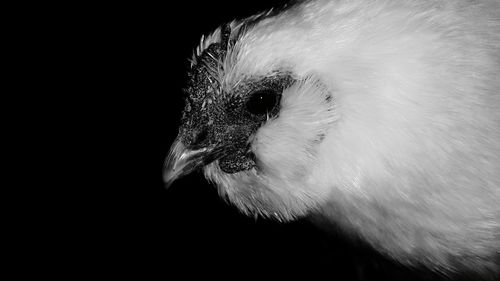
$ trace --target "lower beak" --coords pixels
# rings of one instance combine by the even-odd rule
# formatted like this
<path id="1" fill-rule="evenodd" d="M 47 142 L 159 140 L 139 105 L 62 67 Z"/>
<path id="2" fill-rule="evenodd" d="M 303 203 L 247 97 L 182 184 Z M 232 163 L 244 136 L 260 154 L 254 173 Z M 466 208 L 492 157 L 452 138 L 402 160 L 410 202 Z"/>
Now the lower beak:
<path id="1" fill-rule="evenodd" d="M 165 162 L 163 178 L 167 188 L 177 179 L 192 172 L 198 168 L 215 160 L 223 154 L 221 149 L 207 147 L 194 150 L 187 149 L 180 140 L 176 140 L 170 151 L 168 156 Z"/>

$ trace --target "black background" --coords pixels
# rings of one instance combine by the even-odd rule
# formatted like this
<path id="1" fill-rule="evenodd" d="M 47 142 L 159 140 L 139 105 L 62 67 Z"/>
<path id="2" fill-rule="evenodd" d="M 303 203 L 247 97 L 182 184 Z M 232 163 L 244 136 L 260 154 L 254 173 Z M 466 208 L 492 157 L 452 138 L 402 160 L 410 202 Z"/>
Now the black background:
<path id="1" fill-rule="evenodd" d="M 382 257 L 364 245 L 345 238 L 342 232 L 326 234 L 304 219 L 289 223 L 283 223 L 262 219 L 248 218 L 218 196 L 215 187 L 207 183 L 199 172 L 178 180 L 167 191 L 162 180 L 163 162 L 176 135 L 183 104 L 181 89 L 185 85 L 188 62 L 202 35 L 207 35 L 223 23 L 285 4 L 288 1 L 231 1 L 213 0 L 196 2 L 186 1 L 150 5 L 144 4 L 120 4 L 103 7 L 91 6 L 92 13 L 82 17 L 81 28 L 92 41 L 81 40 L 82 62 L 89 65 L 92 70 L 85 76 L 94 82 L 84 90 L 91 92 L 93 109 L 87 113 L 91 115 L 96 111 L 107 116 L 96 129 L 103 136 L 90 140 L 102 146 L 109 161 L 102 163 L 102 170 L 96 170 L 108 180 L 90 184 L 111 192 L 102 191 L 95 196 L 105 211 L 95 215 L 99 219 L 89 219 L 92 226 L 81 245 L 85 252 L 92 252 L 88 262 L 88 268 L 105 269 L 110 276 L 139 274 L 142 278 L 149 274 L 168 279 L 180 272 L 182 276 L 201 275 L 207 277 L 244 277 L 248 275 L 267 276 L 269 270 L 287 276 L 303 273 L 310 277 L 321 276 L 334 280 L 433 280 L 433 276 L 408 270 Z M 85 210 L 92 212 L 93 206 L 86 206 Z M 88 23 L 93 28 L 86 32 Z"/>

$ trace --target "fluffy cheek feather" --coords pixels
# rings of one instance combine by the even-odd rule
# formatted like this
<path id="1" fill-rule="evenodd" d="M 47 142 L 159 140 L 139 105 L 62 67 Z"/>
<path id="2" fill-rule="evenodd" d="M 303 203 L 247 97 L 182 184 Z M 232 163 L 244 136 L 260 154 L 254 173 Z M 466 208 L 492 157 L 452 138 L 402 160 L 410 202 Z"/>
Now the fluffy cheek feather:
<path id="1" fill-rule="evenodd" d="M 232 175 L 221 172 L 216 163 L 205 168 L 205 175 L 217 184 L 221 193 L 226 195 L 228 199 L 245 212 L 270 216 L 283 220 L 289 220 L 305 214 L 322 203 L 326 197 L 327 190 L 316 185 L 311 172 L 317 164 L 318 150 L 327 133 L 328 129 L 337 118 L 334 108 L 334 101 L 332 96 L 322 84 L 313 78 L 309 77 L 296 83 L 283 92 L 280 114 L 277 118 L 270 120 L 257 131 L 252 141 L 252 151 L 256 154 L 258 168 L 249 171 L 241 172 Z"/>
<path id="2" fill-rule="evenodd" d="M 260 34 L 258 29 L 243 39 L 237 70 L 243 73 L 259 73 L 283 60 L 289 62 L 298 76 L 314 73 L 315 79 L 307 79 L 284 91 L 279 118 L 270 121 L 257 132 L 253 140 L 252 148 L 258 159 L 259 169 L 230 175 L 223 174 L 214 163 L 206 169 L 206 175 L 218 184 L 219 190 L 244 211 L 289 219 L 317 208 L 329 220 L 360 236 L 380 250 L 406 263 L 423 263 L 440 269 L 468 267 L 478 271 L 489 268 L 498 271 L 500 220 L 500 146 L 499 51 L 500 38 L 497 18 L 489 20 L 463 20 L 473 15 L 436 10 L 402 13 L 405 9 L 387 9 L 385 13 L 360 1 L 352 1 L 360 11 L 332 16 L 328 2 L 318 2 L 316 10 L 312 4 L 310 13 L 320 28 L 306 34 L 297 30 L 276 32 L 289 24 L 272 24 Z M 487 18 L 489 12 L 480 5 L 472 10 Z M 280 60 L 269 54 L 280 54 Z M 316 42 L 311 48 L 308 42 Z"/>

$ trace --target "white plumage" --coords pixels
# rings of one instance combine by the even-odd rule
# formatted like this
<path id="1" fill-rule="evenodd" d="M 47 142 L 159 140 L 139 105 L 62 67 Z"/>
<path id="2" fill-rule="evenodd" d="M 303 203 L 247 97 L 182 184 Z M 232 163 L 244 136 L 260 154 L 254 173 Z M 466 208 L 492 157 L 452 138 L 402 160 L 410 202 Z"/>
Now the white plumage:
<path id="1" fill-rule="evenodd" d="M 251 91 L 239 91 L 241 85 L 254 83 L 263 77 L 273 77 L 280 73 L 289 73 L 295 80 L 281 92 L 279 114 L 267 118 L 247 139 L 248 148 L 255 156 L 254 168 L 229 173 L 223 172 L 217 159 L 204 167 L 205 175 L 218 186 L 219 192 L 247 214 L 258 214 L 283 220 L 289 220 L 308 214 L 321 216 L 366 241 L 383 253 L 409 265 L 421 264 L 446 273 L 473 270 L 490 277 L 499 273 L 500 264 L 500 1 L 390 0 L 317 1 L 305 1 L 278 14 L 262 15 L 230 24 L 232 42 L 216 61 L 211 77 L 216 80 L 215 94 L 204 99 L 203 107 L 218 102 L 217 95 L 250 95 Z M 186 164 L 186 146 L 179 140 L 167 163 L 166 181 L 174 180 Z M 212 44 L 221 42 L 224 30 L 219 29 L 203 40 L 193 59 L 193 66 L 199 64 L 198 57 Z M 205 151 L 214 146 L 207 146 L 195 151 Z M 218 119 L 210 119 L 208 127 Z"/>

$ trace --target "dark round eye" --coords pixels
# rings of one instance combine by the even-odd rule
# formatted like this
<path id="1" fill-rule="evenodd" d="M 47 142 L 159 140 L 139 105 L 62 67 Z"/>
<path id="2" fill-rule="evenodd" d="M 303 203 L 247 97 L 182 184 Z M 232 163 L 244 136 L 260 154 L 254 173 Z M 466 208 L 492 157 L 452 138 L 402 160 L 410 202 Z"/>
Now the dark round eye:
<path id="1" fill-rule="evenodd" d="M 255 115 L 264 115 L 273 110 L 277 103 L 278 99 L 278 95 L 275 91 L 266 89 L 267 90 L 260 90 L 253 93 L 246 103 L 246 107 L 249 112 Z"/>

